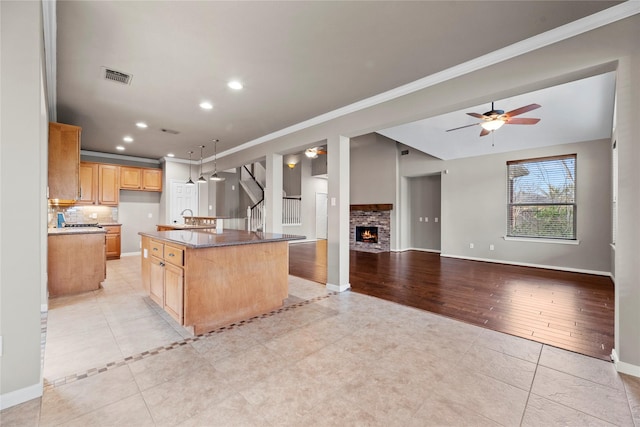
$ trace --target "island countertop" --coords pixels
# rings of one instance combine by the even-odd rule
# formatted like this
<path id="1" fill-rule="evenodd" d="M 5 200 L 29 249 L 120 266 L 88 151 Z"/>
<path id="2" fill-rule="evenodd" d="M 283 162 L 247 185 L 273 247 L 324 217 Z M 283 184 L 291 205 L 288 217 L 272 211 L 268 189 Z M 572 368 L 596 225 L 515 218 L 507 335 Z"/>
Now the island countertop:
<path id="1" fill-rule="evenodd" d="M 283 241 L 300 240 L 306 237 L 297 235 L 247 231 L 241 230 L 228 229 L 221 232 L 204 232 L 190 227 L 190 229 L 169 231 L 149 232 L 138 232 L 142 236 L 149 237 L 153 239 L 185 246 L 185 247 L 196 249 L 227 246 L 233 246 Z"/>

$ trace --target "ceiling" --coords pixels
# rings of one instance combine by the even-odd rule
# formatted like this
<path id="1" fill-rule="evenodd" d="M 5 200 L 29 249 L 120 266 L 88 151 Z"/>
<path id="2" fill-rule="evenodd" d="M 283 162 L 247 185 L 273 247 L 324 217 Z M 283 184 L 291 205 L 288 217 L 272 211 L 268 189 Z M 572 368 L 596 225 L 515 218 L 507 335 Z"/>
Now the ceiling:
<path id="1" fill-rule="evenodd" d="M 612 132 L 615 89 L 615 72 L 603 74 L 504 99 L 494 100 L 495 108 L 507 112 L 529 104 L 540 104 L 540 108 L 518 116 L 522 117 L 541 118 L 540 122 L 534 125 L 506 125 L 491 134 L 480 137 L 481 126 L 473 126 L 449 132 L 446 130 L 481 122 L 481 120 L 468 116 L 467 112 L 483 113 L 492 109 L 490 104 L 470 106 L 466 109 L 378 131 L 378 133 L 444 160 L 569 143 L 609 138 Z"/>
<path id="2" fill-rule="evenodd" d="M 441 71 L 620 3 L 616 1 L 537 1 L 409 2 L 365 1 L 319 2 L 91 1 L 57 1 L 57 120 L 83 127 L 82 146 L 84 150 L 156 159 L 171 153 L 186 159 L 190 150 L 198 153 L 200 144 L 206 145 L 205 157 L 213 155 L 212 139 L 219 139 L 219 153 L 312 118 Z M 501 100 L 497 107 L 505 110 L 538 101 L 544 107 L 525 116 L 542 118 L 534 132 L 545 132 L 542 125 L 578 110 L 561 106 L 557 96 L 544 92 Z M 456 142 L 437 152 L 421 135 L 391 137 L 442 158 L 476 155 L 479 130 L 474 128 L 456 131 Z M 472 122 L 462 111 L 441 118 L 384 131 L 410 134 L 410 128 L 431 132 Z M 128 86 L 103 79 L 103 66 L 133 75 Z M 231 78 L 242 81 L 244 89 L 236 91 L 226 87 Z M 485 112 L 489 105 L 471 106 L 466 111 Z M 201 110 L 199 103 L 206 100 L 213 104 L 212 110 Z M 146 130 L 134 126 L 139 120 L 149 124 Z M 123 142 L 123 136 L 132 136 L 133 142 Z M 513 131 L 505 125 L 500 135 Z M 119 144 L 126 149 L 122 152 L 115 150 Z M 175 130 L 177 135 L 161 129 Z M 500 144 L 496 131 L 495 144 Z"/>

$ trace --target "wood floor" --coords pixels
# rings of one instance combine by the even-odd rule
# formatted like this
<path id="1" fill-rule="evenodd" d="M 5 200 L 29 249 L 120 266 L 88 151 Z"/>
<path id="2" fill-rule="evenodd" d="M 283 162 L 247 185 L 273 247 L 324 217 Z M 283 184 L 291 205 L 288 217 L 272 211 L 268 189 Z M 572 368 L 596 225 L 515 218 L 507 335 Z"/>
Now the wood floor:
<path id="1" fill-rule="evenodd" d="M 377 254 L 355 251 L 350 251 L 350 283 L 353 291 L 425 310 L 494 330 L 525 338 L 601 359 L 609 360 L 614 342 L 614 291 L 612 281 L 608 277 L 464 260 L 441 257 L 437 254 L 417 251 L 395 252 Z M 310 243 L 298 243 L 290 245 L 290 274 L 326 284 L 326 240 Z"/>

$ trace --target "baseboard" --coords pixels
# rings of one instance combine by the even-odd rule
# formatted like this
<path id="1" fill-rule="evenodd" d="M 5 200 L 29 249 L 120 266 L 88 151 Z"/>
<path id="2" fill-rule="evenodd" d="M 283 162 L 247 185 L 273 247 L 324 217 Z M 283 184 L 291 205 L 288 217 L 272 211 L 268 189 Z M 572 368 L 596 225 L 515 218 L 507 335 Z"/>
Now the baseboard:
<path id="1" fill-rule="evenodd" d="M 0 395 L 0 410 L 3 410 L 42 396 L 43 394 L 43 387 L 42 383 L 38 383 L 31 386 L 10 392 L 6 393 Z"/>
<path id="2" fill-rule="evenodd" d="M 141 255 L 140 251 L 135 251 L 137 252 L 131 252 L 123 253 L 122 252 L 120 256 L 123 257 L 140 256 Z"/>
<path id="3" fill-rule="evenodd" d="M 611 357 L 613 361 L 615 367 L 618 372 L 630 375 L 637 377 L 640 377 L 640 366 L 635 365 L 620 361 L 615 349 L 612 349 Z"/>
<path id="4" fill-rule="evenodd" d="M 326 289 L 333 292 L 343 292 L 351 288 L 350 282 L 345 285 L 336 285 L 328 283 L 326 285 Z"/>
<path id="5" fill-rule="evenodd" d="M 413 251 L 417 251 L 433 253 L 441 253 L 441 251 L 440 250 L 430 249 L 421 248 L 417 248 L 409 247 L 411 248 L 398 249 L 390 250 L 393 252 L 398 252 Z"/>
<path id="6" fill-rule="evenodd" d="M 611 272 L 581 269 L 548 265 L 510 261 L 472 257 L 454 255 L 441 253 L 441 257 L 453 258 L 467 260 L 486 262 L 520 266 L 538 268 L 563 271 L 580 273 L 603 276 L 611 276 Z"/>

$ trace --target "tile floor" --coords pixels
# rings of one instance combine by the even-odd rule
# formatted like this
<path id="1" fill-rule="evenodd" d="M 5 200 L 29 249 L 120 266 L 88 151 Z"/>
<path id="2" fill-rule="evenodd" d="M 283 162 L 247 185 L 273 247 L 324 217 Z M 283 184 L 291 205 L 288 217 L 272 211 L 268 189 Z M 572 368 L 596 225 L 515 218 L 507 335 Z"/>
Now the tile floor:
<path id="1" fill-rule="evenodd" d="M 328 293 L 322 285 L 290 276 L 290 296 L 283 309 L 197 337 L 191 337 L 149 300 L 139 288 L 140 268 L 137 256 L 108 262 L 108 278 L 103 289 L 85 295 L 51 300 L 47 318 L 44 364 L 45 390 L 43 397 L 0 412 L 1 426 L 177 426 L 228 426 L 337 425 L 426 426 L 501 425 L 506 426 L 605 425 L 640 426 L 640 378 L 616 374 L 612 364 L 352 292 Z"/>

